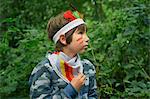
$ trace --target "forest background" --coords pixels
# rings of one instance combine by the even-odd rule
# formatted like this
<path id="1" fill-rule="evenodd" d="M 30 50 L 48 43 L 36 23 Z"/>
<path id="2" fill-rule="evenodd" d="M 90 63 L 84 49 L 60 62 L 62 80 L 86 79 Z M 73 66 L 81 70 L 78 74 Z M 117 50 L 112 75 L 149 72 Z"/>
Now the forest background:
<path id="1" fill-rule="evenodd" d="M 48 20 L 56 15 L 61 12 L 66 10 L 71 9 L 70 3 L 76 7 L 80 12 L 84 14 L 84 18 L 87 23 L 88 27 L 88 35 L 90 38 L 90 44 L 88 49 L 84 55 L 81 55 L 82 58 L 86 58 L 92 61 L 96 68 L 97 73 L 96 75 L 98 90 L 98 95 L 103 99 L 107 98 L 116 99 L 122 98 L 139 99 L 146 99 L 150 98 L 150 4 L 149 0 L 0 0 L 0 99 L 6 98 L 15 99 L 29 98 L 29 88 L 28 81 L 30 74 L 32 70 L 36 65 L 39 62 L 44 58 L 47 51 L 49 50 L 53 51 L 54 43 L 48 40 L 46 31 L 46 27 Z"/>

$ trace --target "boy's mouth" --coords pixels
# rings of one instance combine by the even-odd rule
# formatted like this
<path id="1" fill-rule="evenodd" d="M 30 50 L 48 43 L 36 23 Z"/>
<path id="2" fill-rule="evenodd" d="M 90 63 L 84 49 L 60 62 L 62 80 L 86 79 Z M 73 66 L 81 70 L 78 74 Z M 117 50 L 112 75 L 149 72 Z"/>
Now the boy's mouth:
<path id="1" fill-rule="evenodd" d="M 87 49 L 88 47 L 88 45 L 85 45 L 84 48 Z"/>

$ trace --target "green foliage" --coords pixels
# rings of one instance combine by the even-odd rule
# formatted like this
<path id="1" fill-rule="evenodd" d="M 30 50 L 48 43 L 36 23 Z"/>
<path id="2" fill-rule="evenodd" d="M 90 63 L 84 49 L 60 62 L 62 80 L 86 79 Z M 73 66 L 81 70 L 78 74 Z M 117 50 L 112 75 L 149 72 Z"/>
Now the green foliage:
<path id="1" fill-rule="evenodd" d="M 24 39 L 18 41 L 18 46 L 17 48 L 13 48 L 9 46 L 9 39 L 8 39 L 12 33 L 16 33 L 19 29 L 13 29 L 12 31 L 10 27 L 6 33 L 5 31 L 5 34 L 1 43 L 0 48 L 1 55 L 0 56 L 1 60 L 4 60 L 0 62 L 1 67 L 0 74 L 0 92 L 2 96 L 16 95 L 21 95 L 28 96 L 29 92 L 28 86 L 28 82 L 29 76 L 33 68 L 44 56 L 46 51 L 50 48 L 53 49 L 49 46 L 48 42 L 49 43 L 46 36 L 42 30 L 40 31 L 34 30 L 36 29 L 28 30 L 24 30 Z"/>
<path id="2" fill-rule="evenodd" d="M 94 22 L 88 21 L 91 25 L 90 29 L 89 34 L 91 38 L 91 47 L 88 51 L 87 55 L 83 56 L 85 57 L 92 56 L 91 60 L 94 61 L 94 62 L 97 67 L 97 78 L 99 89 L 99 93 L 101 97 L 109 97 L 111 98 L 116 97 L 129 98 L 127 97 L 136 98 L 149 98 L 150 96 L 150 75 L 150 50 L 149 52 L 150 46 L 150 37 L 149 24 L 147 19 L 148 17 L 148 9 L 146 5 L 139 2 L 139 4 L 136 3 L 136 6 L 130 5 L 125 8 L 113 10 L 106 7 L 105 5 L 105 12 L 107 19 L 103 22 Z"/>
<path id="3" fill-rule="evenodd" d="M 93 21 L 96 18 L 91 15 L 95 14 L 95 9 L 93 1 L 85 1 L 81 0 L 80 2 L 73 2 L 73 4 L 78 3 L 77 5 L 82 12 L 89 18 L 86 19 L 88 26 L 88 34 L 90 38 L 90 45 L 88 51 L 81 57 L 90 59 L 96 66 L 97 73 L 96 75 L 97 79 L 98 91 L 101 98 L 109 98 L 113 99 L 120 98 L 150 98 L 150 34 L 149 25 L 150 27 L 149 10 L 148 0 L 134 0 L 130 1 L 122 0 L 108 0 L 107 2 L 103 0 L 97 1 L 98 5 L 99 3 L 103 9 L 96 10 L 98 11 L 102 11 L 100 15 L 106 15 L 99 18 L 104 18 L 103 20 Z M 63 2 L 60 0 L 55 1 L 50 0 L 46 1 L 38 0 L 32 0 L 32 2 L 29 0 L 20 0 L 16 1 L 8 0 L 6 1 L 1 1 L 0 15 L 0 31 L 2 32 L 0 35 L 1 39 L 0 48 L 0 93 L 1 97 L 28 97 L 29 93 L 28 79 L 32 70 L 35 66 L 45 55 L 46 51 L 54 49 L 53 43 L 48 41 L 47 36 L 45 32 L 46 25 L 49 18 L 63 11 L 69 7 L 67 1 Z"/>

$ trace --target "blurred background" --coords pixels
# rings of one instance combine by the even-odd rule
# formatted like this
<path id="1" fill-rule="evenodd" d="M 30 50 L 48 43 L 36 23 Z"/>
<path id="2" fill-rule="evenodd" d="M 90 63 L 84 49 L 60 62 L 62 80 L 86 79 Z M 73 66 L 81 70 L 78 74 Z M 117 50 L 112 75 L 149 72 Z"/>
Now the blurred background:
<path id="1" fill-rule="evenodd" d="M 92 61 L 96 68 L 97 74 L 96 74 L 98 90 L 98 94 L 100 98 L 104 99 L 108 98 L 113 99 L 122 99 L 126 98 L 133 99 L 146 99 L 150 98 L 150 4 L 149 0 L 0 0 L 0 99 L 8 99 L 6 98 L 14 99 L 24 99 L 29 98 L 29 90 L 28 81 L 30 74 L 32 70 L 36 65 L 39 62 L 44 58 L 47 50 L 54 51 L 53 47 L 54 47 L 53 43 L 49 41 L 47 36 L 46 27 L 48 20 L 61 12 L 66 10 L 71 9 L 70 4 L 74 5 L 83 15 L 84 13 L 84 18 L 87 23 L 88 27 L 88 35 L 90 38 L 90 45 L 87 51 L 80 57 L 88 59 Z"/>

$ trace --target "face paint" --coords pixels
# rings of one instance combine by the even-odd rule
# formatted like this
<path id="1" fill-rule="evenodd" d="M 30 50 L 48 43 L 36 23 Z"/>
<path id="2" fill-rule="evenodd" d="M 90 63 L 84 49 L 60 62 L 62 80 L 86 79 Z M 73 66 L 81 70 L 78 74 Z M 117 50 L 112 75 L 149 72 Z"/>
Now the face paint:
<path id="1" fill-rule="evenodd" d="M 72 37 L 72 42 L 68 45 L 67 46 L 67 47 L 70 51 L 71 52 L 76 54 L 81 52 L 81 53 L 85 51 L 88 47 L 88 39 L 89 39 L 86 34 L 86 31 L 84 30 L 81 29 L 83 28 L 77 28 L 73 34 Z"/>
<path id="2" fill-rule="evenodd" d="M 82 38 L 81 36 L 78 40 L 77 38 L 77 41 L 81 40 Z"/>
<path id="3" fill-rule="evenodd" d="M 77 38 L 77 42 L 80 44 L 84 43 L 83 42 L 83 38 L 81 36 L 78 40 Z"/>

